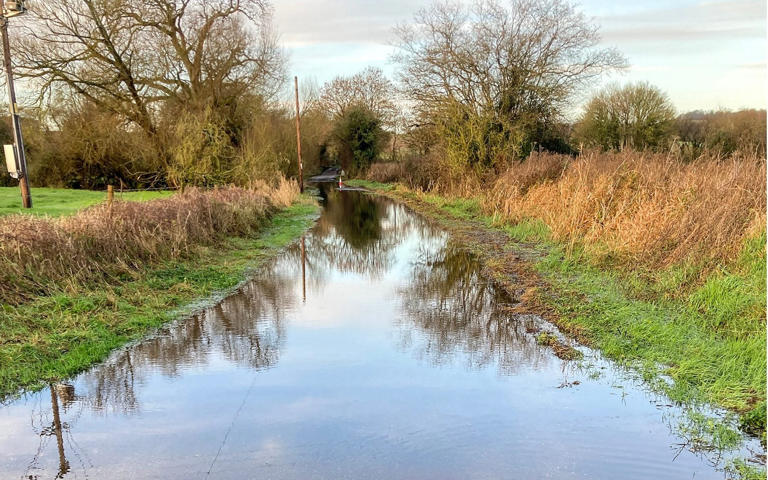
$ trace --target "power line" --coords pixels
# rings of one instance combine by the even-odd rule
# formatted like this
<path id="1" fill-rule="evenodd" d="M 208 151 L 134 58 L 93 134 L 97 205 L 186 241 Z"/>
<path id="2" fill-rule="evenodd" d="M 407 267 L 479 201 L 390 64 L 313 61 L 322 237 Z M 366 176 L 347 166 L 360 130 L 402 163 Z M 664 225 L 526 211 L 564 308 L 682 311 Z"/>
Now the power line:
<path id="1" fill-rule="evenodd" d="M 257 377 L 255 375 L 245 395 L 241 404 L 237 410 L 217 452 L 210 465 L 208 470 L 206 474 L 206 478 L 209 477 L 212 471 L 213 467 L 217 460 L 223 448 L 226 443 L 234 424 L 245 404 L 254 386 Z"/>

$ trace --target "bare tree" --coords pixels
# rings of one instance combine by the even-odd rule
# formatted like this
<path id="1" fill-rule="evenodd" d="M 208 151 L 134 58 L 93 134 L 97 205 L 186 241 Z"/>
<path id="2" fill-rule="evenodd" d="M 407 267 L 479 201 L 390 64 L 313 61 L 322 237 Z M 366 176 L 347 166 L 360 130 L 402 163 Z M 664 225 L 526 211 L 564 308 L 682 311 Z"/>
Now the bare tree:
<path id="1" fill-rule="evenodd" d="M 598 28 L 565 0 L 511 0 L 505 3 L 495 0 L 475 0 L 470 4 L 455 2 L 439 2 L 418 11 L 412 23 L 397 27 L 398 47 L 394 60 L 402 66 L 398 79 L 405 93 L 423 111 L 429 111 L 447 100 L 458 103 L 477 114 L 491 111 L 501 118 L 518 120 L 530 114 L 538 118 L 554 116 L 563 108 L 575 91 L 589 80 L 607 70 L 624 66 L 625 60 L 615 49 L 599 48 Z"/>
<path id="2" fill-rule="evenodd" d="M 250 91 L 266 96 L 274 94 L 282 81 L 284 60 L 271 26 L 271 9 L 266 0 L 50 0 L 33 3 L 29 21 L 14 23 L 21 40 L 17 54 L 20 75 L 39 81 L 40 101 L 57 88 L 65 88 L 80 94 L 103 109 L 122 115 L 151 135 L 156 132 L 155 115 L 161 103 L 169 100 L 191 105 L 216 104 Z"/>
<path id="3" fill-rule="evenodd" d="M 363 106 L 375 114 L 387 125 L 392 122 L 396 113 L 396 106 L 393 100 L 394 90 L 393 85 L 380 68 L 368 67 L 362 71 L 352 76 L 338 76 L 323 85 L 320 97 L 320 107 L 335 118 L 341 118 L 351 107 Z"/>

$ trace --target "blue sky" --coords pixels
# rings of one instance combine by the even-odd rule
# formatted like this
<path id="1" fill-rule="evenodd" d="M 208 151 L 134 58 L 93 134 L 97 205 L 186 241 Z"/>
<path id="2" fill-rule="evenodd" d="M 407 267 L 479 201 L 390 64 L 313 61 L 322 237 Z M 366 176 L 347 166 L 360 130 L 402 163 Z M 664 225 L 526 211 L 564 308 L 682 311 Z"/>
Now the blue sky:
<path id="1" fill-rule="evenodd" d="M 758 0 L 690 0 L 668 1 L 648 0 L 624 1 L 582 0 L 579 4 L 583 12 L 600 25 L 604 45 L 617 47 L 627 58 L 631 66 L 626 72 L 613 75 L 602 82 L 648 81 L 667 92 L 678 110 L 766 108 L 766 3 Z M 388 60 L 393 48 L 392 25 L 410 20 L 416 9 L 431 2 L 423 0 L 274 0 L 275 20 L 282 43 L 290 58 L 290 72 L 302 79 L 313 79 L 321 84 L 339 74 L 352 74 L 369 65 L 380 66 L 390 77 L 395 68 Z M 585 99 L 592 92 L 584 92 Z"/>

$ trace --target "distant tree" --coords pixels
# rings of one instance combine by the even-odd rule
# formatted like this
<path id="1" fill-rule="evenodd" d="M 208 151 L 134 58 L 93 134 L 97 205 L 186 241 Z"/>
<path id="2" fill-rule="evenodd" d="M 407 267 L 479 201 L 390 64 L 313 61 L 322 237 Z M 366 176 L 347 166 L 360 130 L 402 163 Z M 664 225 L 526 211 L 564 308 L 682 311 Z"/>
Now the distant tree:
<path id="1" fill-rule="evenodd" d="M 675 116 L 675 110 L 667 95 L 658 88 L 647 83 L 641 82 L 623 86 L 611 85 L 592 98 L 586 106 L 583 114 L 575 126 L 574 135 L 576 141 L 586 146 L 620 150 L 627 148 L 635 148 L 639 149 L 660 147 L 666 143 L 670 137 Z"/>
<path id="2" fill-rule="evenodd" d="M 766 152 L 766 110 L 747 109 L 733 112 L 724 110 L 711 112 L 695 111 L 682 114 L 676 119 L 674 129 L 681 146 L 689 149 L 693 155 L 707 151 L 727 155 L 737 151 L 765 156 Z"/>
<path id="3" fill-rule="evenodd" d="M 368 67 L 362 71 L 352 76 L 338 76 L 323 85 L 319 100 L 319 107 L 336 119 L 342 117 L 351 109 L 362 105 L 386 124 L 395 122 L 396 108 L 393 100 L 394 90 L 392 83 L 386 77 L 381 69 L 374 67 Z"/>
<path id="4" fill-rule="evenodd" d="M 351 174 L 355 174 L 367 168 L 381 153 L 388 138 L 388 134 L 382 128 L 382 122 L 376 114 L 363 105 L 356 105 L 346 109 L 344 115 L 335 122 L 332 137 L 336 145 L 340 162 L 344 170 Z"/>

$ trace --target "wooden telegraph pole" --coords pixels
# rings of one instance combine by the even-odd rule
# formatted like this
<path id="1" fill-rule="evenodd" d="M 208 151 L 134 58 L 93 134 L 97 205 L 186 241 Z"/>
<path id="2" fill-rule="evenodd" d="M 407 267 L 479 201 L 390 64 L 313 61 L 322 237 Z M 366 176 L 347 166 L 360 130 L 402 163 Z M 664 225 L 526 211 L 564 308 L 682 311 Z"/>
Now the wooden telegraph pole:
<path id="1" fill-rule="evenodd" d="M 24 6 L 16 7 L 16 11 L 6 11 L 4 0 L 0 0 L 0 33 L 2 37 L 2 41 L 4 60 L 4 66 L 7 77 L 10 109 L 13 127 L 13 135 L 17 168 L 19 176 L 19 183 L 22 199 L 22 204 L 24 208 L 31 208 L 32 204 L 29 186 L 26 160 L 20 121 L 17 104 L 13 78 L 10 47 L 8 35 L 8 17 L 20 14 L 24 12 Z M 14 5 L 24 4 L 21 2 L 14 2 Z"/>
<path id="2" fill-rule="evenodd" d="M 301 152 L 300 116 L 299 97 L 298 85 L 298 81 L 297 76 L 294 77 L 295 89 L 296 113 L 296 124 L 297 146 L 298 169 L 299 175 L 299 182 L 300 192 L 303 193 L 304 191 L 303 178 L 303 166 Z"/>

